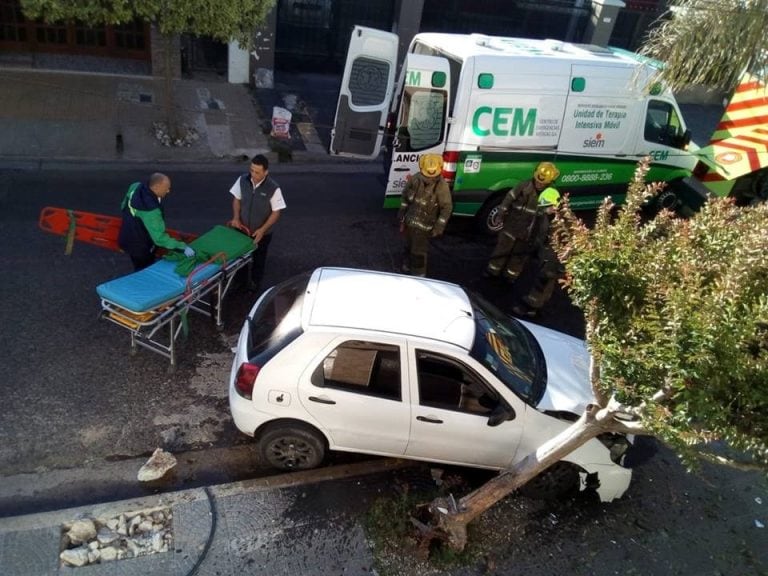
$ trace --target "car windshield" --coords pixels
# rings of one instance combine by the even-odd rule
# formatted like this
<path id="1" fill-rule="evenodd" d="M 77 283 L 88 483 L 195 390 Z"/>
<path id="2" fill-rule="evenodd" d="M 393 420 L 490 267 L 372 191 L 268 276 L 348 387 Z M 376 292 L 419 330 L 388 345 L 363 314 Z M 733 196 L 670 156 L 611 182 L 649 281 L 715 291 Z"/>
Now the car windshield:
<path id="1" fill-rule="evenodd" d="M 538 343 L 528 329 L 515 319 L 506 315 L 479 295 L 469 293 L 475 317 L 476 334 L 470 355 L 494 374 L 506 386 L 525 401 L 533 406 L 537 405 L 543 396 L 546 386 L 546 367 L 543 354 Z"/>

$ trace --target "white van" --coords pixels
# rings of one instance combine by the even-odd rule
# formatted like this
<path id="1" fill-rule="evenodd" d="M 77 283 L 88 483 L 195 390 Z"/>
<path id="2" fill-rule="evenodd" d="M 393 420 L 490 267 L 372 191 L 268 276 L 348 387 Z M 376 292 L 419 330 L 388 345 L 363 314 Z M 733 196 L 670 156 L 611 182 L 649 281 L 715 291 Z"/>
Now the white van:
<path id="1" fill-rule="evenodd" d="M 690 176 L 698 158 L 686 151 L 691 137 L 672 93 L 652 80 L 653 68 L 628 52 L 556 41 L 455 34 L 424 33 L 414 36 L 397 84 L 395 77 L 398 40 L 396 34 L 355 26 L 349 47 L 330 148 L 331 154 L 375 159 L 386 135 L 391 158 L 384 206 L 397 206 L 406 179 L 418 170 L 419 155 L 432 152 L 444 156 L 443 175 L 451 182 L 455 215 L 477 216 L 482 228 L 492 232 L 499 229 L 498 206 L 506 191 L 530 177 L 539 161 L 554 161 L 561 172 L 555 186 L 569 194 L 573 208 L 596 208 L 609 193 L 620 203 L 639 160 L 646 155 L 652 158 L 649 180 L 676 183 Z M 678 203 L 673 185 L 658 200 L 669 208 Z"/>

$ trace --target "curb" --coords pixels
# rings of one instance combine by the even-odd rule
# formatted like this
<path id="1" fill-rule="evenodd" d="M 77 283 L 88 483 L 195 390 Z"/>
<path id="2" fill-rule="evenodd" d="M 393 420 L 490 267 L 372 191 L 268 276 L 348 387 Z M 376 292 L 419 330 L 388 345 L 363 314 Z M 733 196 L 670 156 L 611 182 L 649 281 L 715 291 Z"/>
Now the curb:
<path id="1" fill-rule="evenodd" d="M 138 168 L 149 169 L 153 167 L 157 169 L 207 172 L 226 170 L 243 167 L 245 160 L 236 158 L 202 161 L 194 159 L 184 160 L 115 160 L 105 161 L 88 158 L 56 159 L 16 158 L 0 157 L 0 170 L 33 171 L 61 171 L 78 170 L 105 171 L 132 170 Z M 294 154 L 294 160 L 290 162 L 280 162 L 270 157 L 270 170 L 280 174 L 294 174 L 307 173 L 307 168 L 311 166 L 313 171 L 327 173 L 384 173 L 380 160 L 364 161 L 345 160 L 333 161 L 327 156 L 312 155 L 300 156 Z"/>
<path id="2" fill-rule="evenodd" d="M 0 520 L 0 535 L 21 531 L 34 530 L 63 524 L 79 517 L 86 516 L 101 518 L 115 516 L 126 511 L 136 511 L 164 507 L 170 508 L 178 504 L 207 500 L 206 488 L 216 497 L 223 498 L 277 489 L 300 486 L 392 471 L 421 464 L 414 461 L 387 458 L 383 459 L 289 473 L 217 485 L 104 503 L 98 503 L 53 511 L 4 518 Z"/>

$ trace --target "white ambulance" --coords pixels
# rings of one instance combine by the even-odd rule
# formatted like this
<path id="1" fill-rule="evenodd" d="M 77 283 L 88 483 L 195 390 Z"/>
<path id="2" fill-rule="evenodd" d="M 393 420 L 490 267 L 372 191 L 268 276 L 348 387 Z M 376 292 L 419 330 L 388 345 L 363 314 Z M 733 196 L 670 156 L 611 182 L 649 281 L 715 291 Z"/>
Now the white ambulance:
<path id="1" fill-rule="evenodd" d="M 554 161 L 561 172 L 555 186 L 570 195 L 573 208 L 597 207 L 608 193 L 621 202 L 640 158 L 648 155 L 653 161 L 648 179 L 672 184 L 658 201 L 669 208 L 680 202 L 675 193 L 687 187 L 674 185 L 689 177 L 698 159 L 687 150 L 691 137 L 672 93 L 653 80 L 653 67 L 624 51 L 557 41 L 454 34 L 425 33 L 414 36 L 399 77 L 395 83 L 398 39 L 395 34 L 357 26 L 353 31 L 342 81 L 330 149 L 333 155 L 376 158 L 386 137 L 391 159 L 384 206 L 397 206 L 405 180 L 417 171 L 419 156 L 431 152 L 444 156 L 443 175 L 451 182 L 455 215 L 476 216 L 482 228 L 491 232 L 499 230 L 498 206 L 505 192 L 530 177 L 539 161 Z"/>

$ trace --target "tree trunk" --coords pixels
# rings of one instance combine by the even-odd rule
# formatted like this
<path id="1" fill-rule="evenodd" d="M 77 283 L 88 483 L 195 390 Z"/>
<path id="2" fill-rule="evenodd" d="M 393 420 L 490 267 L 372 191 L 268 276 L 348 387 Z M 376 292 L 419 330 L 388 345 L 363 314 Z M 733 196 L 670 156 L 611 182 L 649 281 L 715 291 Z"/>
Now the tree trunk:
<path id="1" fill-rule="evenodd" d="M 610 429 L 611 416 L 606 410 L 594 405 L 589 407 L 577 421 L 510 468 L 501 471 L 499 475 L 455 503 L 452 498 L 439 498 L 430 503 L 431 525 L 426 535 L 430 538 L 438 538 L 447 542 L 450 547 L 456 550 L 463 550 L 467 542 L 467 525 L 500 500 L 593 438 Z"/>
<path id="2" fill-rule="evenodd" d="M 174 42 L 174 36 L 171 34 L 162 34 L 164 49 L 163 53 L 164 61 L 164 103 L 166 123 L 168 134 L 172 142 L 180 137 L 180 132 L 175 108 L 173 102 L 173 62 L 172 53 Z"/>

